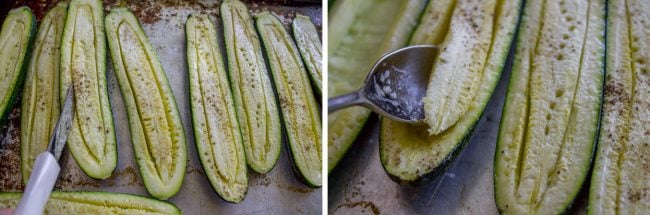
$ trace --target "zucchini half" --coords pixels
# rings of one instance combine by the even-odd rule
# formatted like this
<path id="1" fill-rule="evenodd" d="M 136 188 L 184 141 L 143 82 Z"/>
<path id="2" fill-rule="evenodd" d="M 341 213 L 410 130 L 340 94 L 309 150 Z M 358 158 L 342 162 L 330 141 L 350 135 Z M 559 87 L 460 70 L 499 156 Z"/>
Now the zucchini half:
<path id="1" fill-rule="evenodd" d="M 59 93 L 59 75 L 60 53 L 61 40 L 67 12 L 67 3 L 59 3 L 47 12 L 45 16 L 41 21 L 33 49 L 33 55 L 31 58 L 27 73 L 22 97 L 21 120 L 21 165 L 23 181 L 26 184 L 32 170 L 33 163 L 38 155 L 46 149 L 60 114 Z"/>
<path id="2" fill-rule="evenodd" d="M 359 88 L 373 65 L 384 53 L 405 46 L 426 3 L 424 0 L 410 1 L 365 0 L 361 1 L 349 0 L 339 0 L 334 3 L 330 15 L 328 34 L 328 96 L 336 96 L 348 93 Z M 363 127 L 371 111 L 362 107 L 352 107 L 329 114 L 328 121 L 328 172 L 331 172 L 345 154 Z"/>
<path id="3" fill-rule="evenodd" d="M 2 126 L 7 119 L 17 98 L 17 96 L 22 86 L 28 64 L 31 54 L 31 47 L 33 42 L 36 29 L 36 20 L 31 10 L 27 7 L 21 7 L 10 10 L 3 22 L 0 34 L 0 126 Z"/>
<path id="4" fill-rule="evenodd" d="M 439 134 L 429 134 L 430 127 L 426 125 L 413 125 L 382 119 L 380 131 L 380 158 L 384 168 L 391 178 L 399 183 L 409 183 L 416 182 L 428 177 L 436 177 L 442 173 L 468 142 L 473 130 L 483 113 L 500 78 L 518 25 L 522 1 L 493 0 L 489 1 L 449 1 L 430 2 L 411 40 L 410 44 L 440 44 L 441 50 L 435 60 L 427 93 L 444 88 L 459 90 L 477 89 L 473 96 L 466 97 L 467 109 L 458 120 Z M 461 89 L 449 87 L 449 83 L 441 83 L 438 79 L 456 74 L 444 74 L 436 77 L 437 73 L 454 72 L 462 73 L 470 71 L 477 76 L 473 82 Z M 449 95 L 457 95 L 471 92 L 449 92 Z M 471 62 L 459 58 L 471 58 Z M 430 108 L 425 101 L 425 108 Z"/>
<path id="5" fill-rule="evenodd" d="M 114 127 L 107 89 L 106 78 L 106 44 L 104 31 L 102 2 L 98 0 L 72 0 L 69 5 L 61 43 L 60 78 L 60 95 L 64 95 L 70 86 L 74 86 L 75 110 L 75 115 L 68 138 L 68 148 L 79 166 L 88 176 L 98 179 L 106 179 L 111 175 L 117 164 L 117 148 Z M 59 96 L 62 105 L 65 96 Z"/>
<path id="6" fill-rule="evenodd" d="M 305 16 L 301 14 L 297 14 L 292 23 L 292 32 L 305 66 L 309 72 L 310 77 L 313 84 L 312 86 L 318 95 L 322 95 L 322 58 L 321 43 L 318 32 L 308 16 Z"/>
<path id="7" fill-rule="evenodd" d="M 44 214 L 143 214 L 181 214 L 181 211 L 174 205 L 170 203 L 136 195 L 101 192 L 58 192 L 56 191 L 51 193 L 45 208 Z M 22 193 L 0 193 L 0 208 L 16 208 L 22 196 Z"/>
<path id="8" fill-rule="evenodd" d="M 204 170 L 213 188 L 225 200 L 231 202 L 241 202 L 246 195 L 248 187 L 247 169 L 242 137 L 238 123 L 231 91 L 217 38 L 216 27 L 207 15 L 190 15 L 186 22 L 185 29 L 186 33 L 187 55 L 193 124 L 197 151 Z"/>
<path id="9" fill-rule="evenodd" d="M 647 1 L 625 0 L 609 0 L 608 6 L 606 78 L 604 92 L 603 112 L 597 154 L 591 177 L 591 185 L 589 195 L 589 214 L 650 214 L 650 75 L 647 63 L 650 58 L 650 36 L 647 32 L 647 25 L 650 21 L 648 14 L 650 7 Z"/>
<path id="10" fill-rule="evenodd" d="M 279 158 L 282 141 L 280 116 L 273 89 L 262 52 L 262 47 L 247 8 L 242 2 L 235 0 L 225 0 L 221 5 L 221 10 L 229 72 L 229 77 L 240 127 L 243 138 L 247 164 L 254 171 L 260 173 L 267 173 L 274 167 Z"/>
<path id="11" fill-rule="evenodd" d="M 322 146 L 321 139 L 322 131 L 318 103 L 316 103 L 307 72 L 300 57 L 299 52 L 290 35 L 277 17 L 267 11 L 257 14 L 256 26 L 261 36 L 273 76 L 274 81 L 278 94 L 287 135 L 287 141 L 291 152 L 291 156 L 297 171 L 302 180 L 310 187 L 320 187 L 322 183 Z"/>
<path id="12" fill-rule="evenodd" d="M 131 133 L 132 142 L 137 163 L 146 188 L 152 196 L 164 200 L 176 194 L 180 188 L 184 178 L 187 159 L 187 152 L 185 134 L 178 109 L 165 73 L 156 53 L 135 16 L 127 8 L 115 8 L 106 16 L 105 21 L 109 48 L 113 62 L 113 66 L 125 102 Z"/>
<path id="13" fill-rule="evenodd" d="M 604 0 L 590 0 L 586 1 L 527 1 L 519 34 L 512 72 L 502 116 L 495 154 L 494 173 L 495 199 L 498 210 L 505 214 L 557 214 L 566 212 L 581 188 L 589 171 L 598 131 L 605 63 L 605 29 L 606 5 Z"/>

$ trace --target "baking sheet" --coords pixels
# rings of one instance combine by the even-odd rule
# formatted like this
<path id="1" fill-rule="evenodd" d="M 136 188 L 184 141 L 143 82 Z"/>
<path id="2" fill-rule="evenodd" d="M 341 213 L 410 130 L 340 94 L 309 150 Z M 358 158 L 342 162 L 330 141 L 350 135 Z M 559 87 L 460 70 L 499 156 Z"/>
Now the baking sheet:
<path id="1" fill-rule="evenodd" d="M 139 19 L 153 46 L 156 50 L 167 75 L 180 112 L 188 144 L 188 161 L 185 178 L 181 190 L 168 200 L 178 206 L 184 214 L 321 214 L 322 202 L 322 189 L 312 189 L 302 184 L 293 174 L 286 144 L 282 145 L 283 149 L 279 161 L 273 170 L 264 175 L 249 171 L 249 186 L 248 193 L 244 201 L 238 204 L 224 202 L 213 190 L 204 174 L 197 157 L 190 114 L 187 67 L 185 53 L 185 37 L 184 26 L 186 18 L 190 13 L 204 13 L 210 16 L 221 32 L 221 22 L 218 18 L 220 1 L 211 0 L 199 1 L 156 1 L 152 0 L 142 1 L 131 0 L 121 1 L 111 0 L 104 3 L 106 11 L 120 4 L 130 8 Z M 110 58 L 108 61 L 107 79 L 117 138 L 119 158 L 117 168 L 111 177 L 105 180 L 94 180 L 85 175 L 79 168 L 66 149 L 62 157 L 64 166 L 55 189 L 70 191 L 105 191 L 143 195 L 148 196 L 140 176 L 134 159 L 126 112 L 115 74 L 112 70 Z M 0 191 L 22 191 L 24 187 L 20 170 L 20 102 L 18 100 L 6 126 L 0 128 Z M 285 24 L 289 24 L 296 12 L 309 16 L 320 30 L 322 12 L 321 3 L 310 1 L 258 1 L 250 0 L 245 2 L 253 14 L 268 9 L 281 16 Z M 20 5 L 29 5 L 40 20 L 46 10 L 54 6 L 55 2 L 39 0 L 12 2 L 2 1 L 2 8 L 11 8 Z"/>

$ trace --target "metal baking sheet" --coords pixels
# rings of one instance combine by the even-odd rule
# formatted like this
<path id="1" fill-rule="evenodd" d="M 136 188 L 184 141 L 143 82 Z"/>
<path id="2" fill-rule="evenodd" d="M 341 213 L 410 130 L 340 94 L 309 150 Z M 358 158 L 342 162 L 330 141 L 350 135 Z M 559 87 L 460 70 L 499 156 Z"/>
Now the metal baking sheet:
<path id="1" fill-rule="evenodd" d="M 170 201 L 176 205 L 186 214 L 321 214 L 322 204 L 322 189 L 312 189 L 302 184 L 293 174 L 285 143 L 280 158 L 273 171 L 263 175 L 249 171 L 249 186 L 248 193 L 244 201 L 238 204 L 226 203 L 213 190 L 204 174 L 197 157 L 191 123 L 189 100 L 187 67 L 185 53 L 184 23 L 189 13 L 202 13 L 210 15 L 220 31 L 219 7 L 220 1 L 209 0 L 179 1 L 159 1 L 111 0 L 104 3 L 106 11 L 120 4 L 130 8 L 139 19 L 154 48 L 156 49 L 169 80 L 180 111 L 188 143 L 188 161 L 185 179 L 181 189 Z M 63 154 L 64 166 L 61 175 L 54 189 L 70 191 L 105 191 L 143 195 L 148 196 L 140 176 L 134 159 L 125 107 L 109 58 L 108 61 L 107 79 L 118 144 L 118 165 L 112 176 L 105 180 L 94 180 L 84 174 L 67 151 Z M 0 128 L 0 191 L 22 191 L 24 187 L 20 170 L 20 101 L 18 101 L 6 126 Z M 281 16 L 283 21 L 288 25 L 297 12 L 311 17 L 319 30 L 322 22 L 322 8 L 320 2 L 308 1 L 258 1 L 250 0 L 245 2 L 253 14 L 267 9 Z M 2 8 L 10 8 L 28 4 L 40 20 L 46 10 L 54 6 L 55 2 L 39 0 L 32 1 L 2 2 Z M 6 14 L 0 14 L 1 20 Z"/>

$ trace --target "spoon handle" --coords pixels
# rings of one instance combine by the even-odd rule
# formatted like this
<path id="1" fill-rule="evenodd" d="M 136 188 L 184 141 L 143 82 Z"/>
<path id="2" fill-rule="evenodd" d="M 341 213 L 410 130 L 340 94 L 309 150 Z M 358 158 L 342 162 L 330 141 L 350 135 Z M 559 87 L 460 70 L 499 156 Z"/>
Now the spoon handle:
<path id="1" fill-rule="evenodd" d="M 360 95 L 359 91 L 355 91 L 350 93 L 338 96 L 328 99 L 328 113 L 330 113 L 338 110 L 344 108 L 355 105 L 358 105 L 364 103 L 365 101 Z"/>

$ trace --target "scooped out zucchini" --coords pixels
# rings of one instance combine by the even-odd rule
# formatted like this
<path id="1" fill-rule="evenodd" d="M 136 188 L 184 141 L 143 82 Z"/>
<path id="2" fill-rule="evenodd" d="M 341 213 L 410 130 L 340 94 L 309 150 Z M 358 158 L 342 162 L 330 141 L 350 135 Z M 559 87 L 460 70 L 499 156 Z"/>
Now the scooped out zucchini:
<path id="1" fill-rule="evenodd" d="M 40 153 L 46 150 L 48 143 L 60 114 L 59 93 L 59 73 L 60 53 L 61 40 L 67 12 L 67 3 L 59 3 L 54 8 L 50 9 L 42 20 L 35 41 L 33 48 L 33 55 L 30 60 L 22 96 L 21 121 L 21 167 L 23 180 L 26 184 L 32 170 L 33 162 Z"/>
<path id="2" fill-rule="evenodd" d="M 650 38 L 646 26 L 642 23 L 650 23 L 648 13 L 650 6 L 644 1 L 608 0 L 606 74 L 601 127 L 596 159 L 591 177 L 591 185 L 589 195 L 589 214 L 650 214 L 650 121 L 650 75 L 647 63 L 650 52 L 650 46 L 647 42 Z"/>
<path id="3" fill-rule="evenodd" d="M 292 23 L 292 32 L 300 52 L 301 56 L 310 76 L 314 90 L 320 95 L 322 88 L 322 60 L 321 43 L 319 39 L 318 32 L 308 16 L 305 16 L 301 14 L 297 14 Z"/>
<path id="4" fill-rule="evenodd" d="M 256 25 L 262 39 L 278 93 L 283 119 L 288 138 L 288 143 L 293 161 L 298 174 L 308 186 L 320 187 L 322 183 L 321 125 L 318 105 L 315 100 L 307 72 L 303 64 L 296 46 L 288 33 L 278 18 L 266 10 L 258 14 L 256 18 Z"/>
<path id="5" fill-rule="evenodd" d="M 430 2 L 410 42 L 412 44 L 436 44 L 441 47 L 440 52 L 434 61 L 431 77 L 427 91 L 442 90 L 458 90 L 467 92 L 447 92 L 450 97 L 458 97 L 457 101 L 463 100 L 467 108 L 451 126 L 436 134 L 430 134 L 430 125 L 413 125 L 401 123 L 382 118 L 380 132 L 380 157 L 383 167 L 392 179 L 400 183 L 413 183 L 429 177 L 436 177 L 440 175 L 468 142 L 473 130 L 483 113 L 497 84 L 506 63 L 507 56 L 519 21 L 519 14 L 523 1 L 450 1 Z M 438 80 L 462 75 L 473 76 L 474 81 L 462 84 L 466 88 L 456 88 Z M 461 94 L 473 95 L 463 99 Z M 435 74 L 448 72 L 452 74 Z M 425 105 L 425 109 L 433 107 Z M 442 100 L 435 100 L 439 102 L 446 102 Z M 436 86 L 433 82 L 441 84 Z"/>
<path id="6" fill-rule="evenodd" d="M 113 66 L 125 103 L 130 126 L 133 147 L 135 155 L 145 187 L 152 196 L 164 200 L 176 194 L 182 185 L 185 173 L 187 153 L 185 136 L 179 112 L 165 73 L 156 53 L 135 16 L 127 8 L 114 8 L 105 18 L 106 28 L 109 48 L 113 62 Z"/>
<path id="7" fill-rule="evenodd" d="M 406 45 L 410 36 L 427 1 L 401 1 L 367 0 L 362 1 L 342 0 L 333 3 L 329 23 L 328 37 L 329 41 L 328 48 L 328 96 L 336 96 L 348 93 L 359 88 L 373 65 L 383 54 Z M 367 109 L 362 107 L 352 107 L 329 114 L 328 121 L 328 172 L 332 171 L 357 137 L 371 112 Z"/>
<path id="8" fill-rule="evenodd" d="M 107 89 L 106 78 L 106 44 L 104 31 L 102 2 L 98 0 L 72 0 L 69 5 L 61 43 L 60 78 L 60 95 L 64 95 L 70 86 L 74 86 L 75 116 L 69 133 L 67 146 L 79 166 L 88 176 L 98 179 L 106 179 L 111 175 L 117 164 L 117 148 L 114 127 Z M 59 96 L 62 104 L 65 96 Z"/>
<path id="9" fill-rule="evenodd" d="M 605 28 L 606 6 L 604 0 L 591 0 L 587 1 L 530 1 L 526 2 L 522 24 L 519 33 L 510 82 L 502 116 L 495 154 L 494 173 L 495 200 L 499 211 L 505 214 L 557 214 L 566 212 L 583 185 L 590 167 L 596 139 L 598 134 L 605 66 Z"/>
<path id="10" fill-rule="evenodd" d="M 181 214 L 181 211 L 174 205 L 170 203 L 149 198 L 135 195 L 101 192 L 58 192 L 56 191 L 51 193 L 45 208 L 44 214 L 143 214 Z M 0 193 L 0 208 L 16 208 L 22 196 L 22 193 Z"/>
<path id="11" fill-rule="evenodd" d="M 248 186 L 246 160 L 240 131 L 231 91 L 217 38 L 217 34 L 214 24 L 207 15 L 190 15 L 185 25 L 186 37 L 188 69 L 189 73 L 191 104 L 195 140 L 198 154 L 205 173 L 216 192 L 225 200 L 231 202 L 241 202 L 246 195 Z"/>
<path id="12" fill-rule="evenodd" d="M 221 10 L 229 72 L 229 77 L 243 140 L 247 164 L 254 171 L 260 173 L 268 173 L 275 165 L 279 157 L 282 141 L 280 116 L 273 89 L 262 52 L 262 47 L 247 8 L 242 2 L 235 0 L 225 0 L 221 5 Z"/>
<path id="13" fill-rule="evenodd" d="M 31 10 L 27 7 L 20 7 L 10 11 L 7 15 L 3 22 L 0 34 L 0 126 L 2 126 L 7 119 L 23 83 L 28 64 L 31 54 L 31 47 L 33 42 L 36 29 L 36 20 Z"/>

